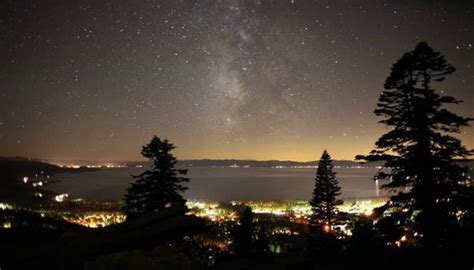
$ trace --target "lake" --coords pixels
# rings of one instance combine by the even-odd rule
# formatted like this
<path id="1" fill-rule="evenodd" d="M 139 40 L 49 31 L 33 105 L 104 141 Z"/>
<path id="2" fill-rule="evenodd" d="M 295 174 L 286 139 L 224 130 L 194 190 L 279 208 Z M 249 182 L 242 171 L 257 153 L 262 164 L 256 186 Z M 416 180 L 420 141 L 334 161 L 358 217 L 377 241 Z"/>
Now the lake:
<path id="1" fill-rule="evenodd" d="M 189 169 L 188 176 L 191 180 L 187 185 L 189 189 L 185 192 L 186 199 L 225 201 L 238 200 L 309 200 L 314 186 L 314 178 L 316 169 L 310 168 L 231 168 L 193 167 Z M 133 180 L 131 175 L 135 175 L 145 170 L 145 168 L 114 168 L 88 172 L 57 174 L 53 179 L 61 182 L 49 185 L 48 189 L 62 193 L 68 193 L 71 198 L 81 198 L 93 200 L 115 200 L 123 198 L 127 188 Z M 376 172 L 377 168 L 335 168 L 342 191 L 341 198 L 354 200 L 374 198 L 387 196 L 387 191 L 379 189 L 385 181 L 373 181 L 372 177 Z"/>

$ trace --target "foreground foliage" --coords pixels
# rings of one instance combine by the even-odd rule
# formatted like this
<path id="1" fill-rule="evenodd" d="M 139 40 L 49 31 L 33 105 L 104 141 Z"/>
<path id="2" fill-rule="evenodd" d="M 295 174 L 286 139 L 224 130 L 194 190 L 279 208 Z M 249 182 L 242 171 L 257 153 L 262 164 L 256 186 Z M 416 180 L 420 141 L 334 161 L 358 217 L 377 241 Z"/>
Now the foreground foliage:
<path id="1" fill-rule="evenodd" d="M 448 110 L 446 106 L 458 104 L 462 102 L 450 96 L 439 94 L 434 88 L 436 83 L 444 81 L 447 75 L 452 74 L 455 70 L 440 53 L 435 51 L 424 42 L 420 42 L 413 51 L 407 52 L 393 65 L 391 73 L 387 78 L 375 112 L 377 116 L 382 117 L 381 123 L 390 128 L 388 132 L 381 136 L 376 143 L 376 148 L 367 156 L 357 157 L 369 161 L 383 161 L 385 169 L 376 175 L 376 179 L 386 178 L 391 180 L 385 187 L 397 192 L 392 198 L 385 210 L 392 212 L 401 212 L 399 223 L 408 225 L 413 237 L 420 238 L 422 245 L 428 248 L 439 248 L 447 245 L 451 234 L 460 229 L 459 219 L 472 215 L 472 189 L 467 184 L 467 167 L 459 163 L 473 154 L 472 150 L 468 150 L 459 139 L 450 134 L 460 133 L 462 128 L 468 126 L 471 119 L 460 116 Z"/>

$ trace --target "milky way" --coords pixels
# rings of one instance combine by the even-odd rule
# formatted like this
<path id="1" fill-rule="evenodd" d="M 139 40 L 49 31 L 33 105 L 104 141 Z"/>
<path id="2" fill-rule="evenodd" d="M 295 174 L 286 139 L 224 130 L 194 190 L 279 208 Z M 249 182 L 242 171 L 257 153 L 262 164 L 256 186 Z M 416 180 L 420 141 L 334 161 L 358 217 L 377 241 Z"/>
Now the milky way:
<path id="1" fill-rule="evenodd" d="M 2 1 L 0 7 L 0 156 L 24 156 L 49 159 L 116 160 L 136 160 L 140 158 L 140 147 L 155 134 L 172 141 L 178 146 L 176 153 L 179 158 L 235 158 L 313 160 L 318 158 L 323 149 L 328 149 L 335 159 L 353 159 L 354 155 L 368 152 L 384 129 L 372 113 L 392 63 L 422 40 L 443 53 L 458 70 L 435 89 L 466 101 L 454 110 L 465 116 L 474 117 L 473 69 L 474 5 L 472 1 L 237 1 Z M 474 147 L 473 127 L 458 136 L 470 147 Z"/>

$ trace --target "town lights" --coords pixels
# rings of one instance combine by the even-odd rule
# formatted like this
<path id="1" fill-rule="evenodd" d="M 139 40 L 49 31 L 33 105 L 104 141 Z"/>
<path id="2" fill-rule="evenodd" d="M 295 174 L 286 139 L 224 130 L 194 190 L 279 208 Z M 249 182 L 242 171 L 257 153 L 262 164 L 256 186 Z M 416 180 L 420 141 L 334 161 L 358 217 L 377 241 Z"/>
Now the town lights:
<path id="1" fill-rule="evenodd" d="M 54 200 L 57 202 L 62 202 L 70 196 L 66 193 L 65 193 L 63 194 L 62 194 L 54 196 Z"/>
<path id="2" fill-rule="evenodd" d="M 329 232 L 331 230 L 330 226 L 326 224 L 324 227 L 324 230 L 325 232 Z"/>

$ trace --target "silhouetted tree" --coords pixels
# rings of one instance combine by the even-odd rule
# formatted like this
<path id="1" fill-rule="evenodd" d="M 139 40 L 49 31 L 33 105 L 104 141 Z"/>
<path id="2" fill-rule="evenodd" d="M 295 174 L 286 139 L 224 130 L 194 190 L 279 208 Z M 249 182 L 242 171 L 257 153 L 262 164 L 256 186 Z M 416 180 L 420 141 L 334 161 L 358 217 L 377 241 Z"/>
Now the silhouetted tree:
<path id="1" fill-rule="evenodd" d="M 350 257 L 356 258 L 365 262 L 368 259 L 376 255 L 378 248 L 378 241 L 377 236 L 372 223 L 373 222 L 371 218 L 366 216 L 360 216 L 354 223 L 352 231 L 352 235 L 349 240 L 348 251 Z"/>
<path id="2" fill-rule="evenodd" d="M 402 221 L 403 216 L 398 213 L 392 213 L 391 215 L 383 217 L 377 220 L 375 227 L 380 238 L 384 240 L 385 244 L 388 245 L 394 246 L 396 242 L 400 240 L 403 235 Z"/>
<path id="3" fill-rule="evenodd" d="M 309 234 L 307 240 L 307 247 L 306 254 L 311 264 L 318 263 L 335 263 L 338 259 L 342 249 L 341 243 L 334 231 L 329 231 L 325 229 L 319 223 L 318 225 L 309 227 Z"/>
<path id="4" fill-rule="evenodd" d="M 357 156 L 368 161 L 383 161 L 385 170 L 381 170 L 375 178 L 387 178 L 392 181 L 384 186 L 399 192 L 391 198 L 391 206 L 408 211 L 415 220 L 415 230 L 423 235 L 422 242 L 425 247 L 439 247 L 446 232 L 455 222 L 454 215 L 462 204 L 459 200 L 464 200 L 468 188 L 465 184 L 467 167 L 460 165 L 456 158 L 468 158 L 473 152 L 465 148 L 459 139 L 448 134 L 459 133 L 462 127 L 466 127 L 471 119 L 462 117 L 446 109 L 445 105 L 457 104 L 461 102 L 452 97 L 438 94 L 433 88 L 433 83 L 444 81 L 445 77 L 456 70 L 450 65 L 440 53 L 435 51 L 424 42 L 420 42 L 413 51 L 404 54 L 393 66 L 391 72 L 384 85 L 385 90 L 380 95 L 375 114 L 383 118 L 380 122 L 392 129 L 380 137 L 376 143 L 376 148 L 367 156 Z"/>
<path id="5" fill-rule="evenodd" d="M 335 234 L 332 230 L 332 226 L 336 216 L 336 206 L 342 204 L 342 200 L 336 198 L 340 195 L 340 188 L 334 172 L 331 157 L 325 149 L 318 164 L 318 168 L 316 173 L 315 184 L 312 200 L 310 202 L 312 209 L 312 213 L 310 219 L 307 252 L 311 263 L 319 263 L 321 262 L 328 263 L 336 261 L 341 248 L 340 244 Z"/>
<path id="6" fill-rule="evenodd" d="M 152 161 L 152 168 L 134 177 L 135 182 L 131 184 L 125 197 L 125 205 L 124 209 L 127 215 L 127 219 L 142 215 L 153 213 L 172 205 L 184 205 L 186 201 L 181 195 L 187 188 L 181 184 L 190 180 L 183 176 L 187 174 L 187 169 L 175 169 L 176 159 L 170 152 L 175 148 L 173 144 L 154 136 L 148 145 L 143 146 L 141 154 Z"/>
<path id="7" fill-rule="evenodd" d="M 319 227 L 323 226 L 328 231 L 332 229 L 332 225 L 336 214 L 336 206 L 342 204 L 342 200 L 336 198 L 341 194 L 340 192 L 341 188 L 339 187 L 338 182 L 333 171 L 333 167 L 331 158 L 326 149 L 323 153 L 319 162 L 315 180 L 315 185 L 312 199 L 310 202 L 312 209 L 312 213 L 310 217 L 310 225 Z"/>
<path id="8" fill-rule="evenodd" d="M 255 241 L 255 245 L 256 253 L 258 256 L 262 256 L 265 257 L 269 252 L 269 242 L 268 238 L 267 233 L 263 224 L 259 226 L 259 231 L 258 229 L 257 237 Z"/>
<path id="9" fill-rule="evenodd" d="M 254 247 L 254 238 L 255 230 L 256 226 L 254 220 L 254 216 L 251 207 L 246 207 L 243 212 L 240 218 L 239 223 L 234 228 L 232 234 L 233 241 L 232 245 L 234 253 L 239 256 L 244 256 L 249 255 L 252 251 Z"/>

